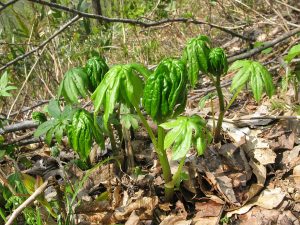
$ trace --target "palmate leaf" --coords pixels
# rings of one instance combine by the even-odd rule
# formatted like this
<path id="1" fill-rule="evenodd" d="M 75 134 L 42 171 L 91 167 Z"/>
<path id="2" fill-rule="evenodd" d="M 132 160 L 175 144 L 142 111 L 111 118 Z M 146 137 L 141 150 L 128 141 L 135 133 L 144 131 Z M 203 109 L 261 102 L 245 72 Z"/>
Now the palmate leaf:
<path id="1" fill-rule="evenodd" d="M 66 127 L 69 123 L 74 113 L 74 110 L 70 107 L 72 106 L 65 106 L 64 110 L 62 112 L 59 106 L 58 101 L 54 100 L 51 100 L 48 105 L 48 114 L 53 117 L 51 119 L 40 124 L 34 134 L 34 137 L 41 137 L 39 136 L 45 135 L 45 142 L 50 146 L 51 140 L 55 137 L 57 142 L 60 143 L 62 139 L 64 131 L 66 130 Z"/>
<path id="2" fill-rule="evenodd" d="M 206 123 L 204 119 L 196 115 L 192 115 L 194 116 L 188 117 L 179 116 L 176 120 L 172 120 L 168 122 L 160 124 L 161 127 L 167 130 L 170 130 L 165 137 L 164 146 L 165 149 L 172 147 L 173 154 L 172 159 L 177 160 L 183 158 L 188 152 L 193 145 L 196 148 L 199 155 L 203 154 L 205 150 L 207 145 L 211 142 L 212 138 L 211 134 L 206 127 Z"/>
<path id="3" fill-rule="evenodd" d="M 144 76 L 147 76 L 148 72 L 146 68 L 142 70 L 142 66 L 137 64 L 127 64 L 125 65 L 117 65 L 111 68 L 106 74 L 104 78 L 99 85 L 91 97 L 95 108 L 95 115 L 99 112 L 102 106 L 104 109 L 104 113 L 103 118 L 104 126 L 107 130 L 108 121 L 114 110 L 114 108 L 117 103 L 121 103 L 125 104 L 129 107 L 138 107 L 143 91 L 143 87 L 144 85 L 142 79 L 137 74 L 142 72 Z M 136 69 L 139 67 L 139 70 Z"/>
<path id="4" fill-rule="evenodd" d="M 58 97 L 63 96 L 67 102 L 73 103 L 77 103 L 78 102 L 78 98 L 81 97 L 85 98 L 87 96 L 88 92 L 88 88 L 89 82 L 88 77 L 86 73 L 83 68 L 73 68 L 66 72 L 64 76 L 64 78 L 60 85 L 58 92 Z"/>
<path id="5" fill-rule="evenodd" d="M 182 58 L 182 61 L 186 64 L 188 73 L 188 77 L 192 87 L 194 87 L 198 79 L 198 75 L 201 70 L 203 73 L 207 73 L 208 69 L 208 59 L 210 48 L 209 49 L 210 42 L 209 38 L 205 36 L 201 35 L 196 38 L 191 39 L 187 44 L 184 50 Z"/>
<path id="6" fill-rule="evenodd" d="M 271 75 L 265 67 L 261 63 L 250 60 L 239 60 L 234 62 L 229 69 L 229 71 L 237 71 L 232 81 L 231 91 L 235 92 L 239 92 L 244 87 L 247 82 L 250 82 L 250 86 L 252 90 L 255 99 L 257 102 L 261 101 L 262 94 L 264 89 L 269 97 L 270 97 L 274 94 L 275 88 L 273 84 Z"/>

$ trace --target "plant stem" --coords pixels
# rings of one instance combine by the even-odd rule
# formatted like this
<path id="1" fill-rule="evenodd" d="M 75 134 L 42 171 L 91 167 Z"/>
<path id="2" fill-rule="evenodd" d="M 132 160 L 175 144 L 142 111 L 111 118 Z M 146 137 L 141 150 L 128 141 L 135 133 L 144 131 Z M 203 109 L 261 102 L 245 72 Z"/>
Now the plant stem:
<path id="1" fill-rule="evenodd" d="M 154 146 L 155 150 L 157 150 L 157 141 L 153 132 L 147 121 L 140 110 L 138 106 L 135 107 L 135 108 L 138 115 L 146 129 Z"/>
<path id="2" fill-rule="evenodd" d="M 215 84 L 219 100 L 219 115 L 216 129 L 214 135 L 214 141 L 216 142 L 220 141 L 220 136 L 222 124 L 225 112 L 224 99 L 222 91 L 220 84 L 220 76 L 217 76 L 217 78 Z"/>
<path id="3" fill-rule="evenodd" d="M 158 156 L 159 161 L 161 165 L 164 179 L 166 184 L 172 181 L 172 176 L 169 162 L 167 157 L 166 152 L 164 149 L 164 139 L 165 133 L 164 135 L 164 130 L 162 127 L 158 126 L 158 140 L 156 139 L 154 134 L 147 121 L 141 112 L 138 106 L 135 107 L 137 113 L 146 129 L 149 135 L 154 146 L 154 148 Z M 170 188 L 165 185 L 165 197 L 166 201 L 171 201 L 173 197 L 174 193 L 174 186 Z"/>
<path id="4" fill-rule="evenodd" d="M 162 169 L 164 179 L 166 184 L 167 184 L 172 181 L 172 176 L 170 166 L 165 149 L 164 148 L 164 143 L 165 133 L 163 128 L 159 126 L 158 127 L 158 144 L 157 153 Z M 167 201 L 171 201 L 173 197 L 174 193 L 174 186 L 168 187 L 165 185 L 165 200 Z"/>

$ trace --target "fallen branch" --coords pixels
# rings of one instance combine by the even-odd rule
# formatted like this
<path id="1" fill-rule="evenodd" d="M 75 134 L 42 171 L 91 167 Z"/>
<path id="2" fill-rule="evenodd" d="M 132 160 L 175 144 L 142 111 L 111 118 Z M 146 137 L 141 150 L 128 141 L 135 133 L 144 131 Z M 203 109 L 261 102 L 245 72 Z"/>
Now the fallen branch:
<path id="1" fill-rule="evenodd" d="M 28 121 L 23 121 L 19 123 L 13 124 L 6 126 L 5 127 L 0 129 L 0 135 L 17 131 L 24 130 L 28 129 L 35 128 L 39 125 L 38 124 L 36 121 L 30 120 L 26 120 Z"/>
<path id="2" fill-rule="evenodd" d="M 19 56 L 13 60 L 7 63 L 3 66 L 0 68 L 0 72 L 1 71 L 12 65 L 17 62 L 25 58 L 30 55 L 39 50 L 45 46 L 53 39 L 61 33 L 80 18 L 78 15 L 74 17 L 53 34 L 46 40 L 39 45 L 39 46 L 24 54 Z"/>
<path id="3" fill-rule="evenodd" d="M 295 35 L 300 32 L 300 28 L 295 28 L 297 29 L 292 30 L 289 32 L 285 33 L 277 38 L 270 41 L 266 42 L 261 46 L 257 48 L 255 48 L 245 53 L 240 54 L 232 57 L 228 58 L 228 62 L 230 63 L 235 61 L 238 60 L 248 58 L 266 49 L 274 46 L 284 40 L 291 37 L 291 36 Z"/>
<path id="4" fill-rule="evenodd" d="M 47 186 L 48 185 L 48 181 L 46 180 L 43 184 L 36 189 L 34 193 L 19 206 L 12 214 L 8 220 L 5 224 L 5 225 L 9 225 L 13 224 L 14 221 L 21 212 L 28 206 L 33 202 L 35 201 L 38 196 L 42 193 L 43 193 Z"/>
<path id="5" fill-rule="evenodd" d="M 73 13 L 82 17 L 101 20 L 108 23 L 124 23 L 134 25 L 138 25 L 144 27 L 152 27 L 159 26 L 164 24 L 173 23 L 187 23 L 207 25 L 213 28 L 215 28 L 227 33 L 232 34 L 230 35 L 235 36 L 247 41 L 254 41 L 253 39 L 244 36 L 224 27 L 214 24 L 203 21 L 193 19 L 189 18 L 182 18 L 164 19 L 159 21 L 149 22 L 145 22 L 140 20 L 123 18 L 112 18 L 106 17 L 102 15 L 87 13 L 58 4 L 53 2 L 49 2 L 42 0 L 28 0 L 28 1 L 48 6 L 56 9 L 65 11 L 66 12 Z"/>

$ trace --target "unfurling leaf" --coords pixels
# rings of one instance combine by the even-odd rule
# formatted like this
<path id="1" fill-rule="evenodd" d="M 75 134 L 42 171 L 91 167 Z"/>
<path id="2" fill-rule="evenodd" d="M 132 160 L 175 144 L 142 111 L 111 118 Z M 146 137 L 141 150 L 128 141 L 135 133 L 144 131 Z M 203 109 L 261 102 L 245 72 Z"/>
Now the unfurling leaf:
<path id="1" fill-rule="evenodd" d="M 186 65 L 188 73 L 188 77 L 192 87 L 194 87 L 198 79 L 199 70 L 200 71 L 207 74 L 208 70 L 208 59 L 210 48 L 209 49 L 210 42 L 209 38 L 205 36 L 201 35 L 196 38 L 191 39 L 187 44 L 185 48 L 183 53 L 182 60 Z"/>
<path id="2" fill-rule="evenodd" d="M 73 116 L 71 125 L 68 128 L 68 134 L 69 142 L 71 146 L 79 155 L 81 159 L 86 160 L 89 156 L 91 149 L 93 140 L 95 140 L 103 149 L 104 147 L 104 139 L 103 134 L 100 129 L 98 125 L 94 122 L 93 118 L 89 112 L 83 109 L 79 109 Z"/>
<path id="3" fill-rule="evenodd" d="M 193 145 L 196 148 L 199 155 L 203 154 L 205 150 L 207 145 L 212 141 L 212 137 L 206 126 L 206 121 L 199 116 L 195 115 L 190 117 L 186 117 L 180 116 L 176 120 L 172 120 L 168 122 L 160 124 L 161 127 L 165 129 L 170 129 L 165 138 L 164 144 L 164 148 L 166 149 L 172 146 L 173 155 L 172 156 L 173 159 L 176 160 L 183 158 L 188 152 Z"/>
<path id="4" fill-rule="evenodd" d="M 71 69 L 65 73 L 64 78 L 60 85 L 58 93 L 58 97 L 63 96 L 67 102 L 73 103 L 77 103 L 78 102 L 78 98 L 81 97 L 85 98 L 87 96 L 88 92 L 88 86 L 89 84 L 88 77 L 84 69 L 77 67 L 79 68 L 75 68 Z"/>
<path id="5" fill-rule="evenodd" d="M 237 71 L 232 81 L 231 90 L 231 91 L 238 92 L 243 88 L 249 80 L 250 84 L 255 99 L 258 103 L 261 99 L 263 90 L 265 90 L 268 96 L 271 97 L 273 94 L 275 90 L 274 86 L 272 82 L 272 78 L 269 72 L 268 71 L 261 63 L 250 60 L 239 60 L 235 62 L 234 62 L 229 69 L 229 71 Z"/>
<path id="6" fill-rule="evenodd" d="M 187 95 L 186 89 L 187 77 L 185 65 L 182 61 L 173 59 L 165 59 L 158 65 L 153 74 L 150 75 L 147 80 L 144 91 L 143 102 L 144 107 L 147 112 L 155 121 L 162 122 L 169 118 L 179 115 L 185 108 L 186 101 Z"/>
<path id="7" fill-rule="evenodd" d="M 91 92 L 95 91 L 95 90 L 100 83 L 103 79 L 105 74 L 108 72 L 109 68 L 104 59 L 97 56 L 94 56 L 87 61 L 85 68 L 89 81 L 89 89 Z"/>
<path id="8" fill-rule="evenodd" d="M 208 71 L 215 76 L 220 76 L 227 73 L 228 67 L 227 57 L 223 49 L 221 48 L 212 48 L 209 54 L 209 60 Z"/>

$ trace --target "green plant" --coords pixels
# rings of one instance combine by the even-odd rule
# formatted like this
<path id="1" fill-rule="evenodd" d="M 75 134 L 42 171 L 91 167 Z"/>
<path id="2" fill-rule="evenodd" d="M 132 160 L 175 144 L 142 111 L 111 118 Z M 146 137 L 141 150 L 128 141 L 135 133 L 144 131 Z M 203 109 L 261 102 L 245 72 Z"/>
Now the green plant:
<path id="1" fill-rule="evenodd" d="M 72 121 L 68 128 L 68 133 L 69 143 L 74 150 L 79 154 L 80 158 L 86 161 L 88 159 L 90 152 L 92 144 L 93 138 L 102 148 L 103 150 L 104 146 L 104 139 L 103 134 L 96 122 L 95 124 L 93 118 L 89 112 L 83 109 L 79 109 L 73 116 Z"/>
<path id="2" fill-rule="evenodd" d="M 209 77 L 216 89 L 219 100 L 219 115 L 217 125 L 214 131 L 214 141 L 220 141 L 220 135 L 223 119 L 225 112 L 231 105 L 247 82 L 249 81 L 256 101 L 260 101 L 264 89 L 270 98 L 273 94 L 275 89 L 273 85 L 271 76 L 267 69 L 261 63 L 250 60 L 239 60 L 233 63 L 229 69 L 229 71 L 238 71 L 232 81 L 231 90 L 234 94 L 228 106 L 225 108 L 224 98 L 221 86 L 221 77 L 227 73 L 228 69 L 228 64 L 226 54 L 222 48 L 210 48 L 210 40 L 205 36 L 200 35 L 199 37 L 191 39 L 184 50 L 182 60 L 186 63 L 188 71 L 190 82 L 193 88 L 195 85 L 200 71 Z"/>
<path id="3" fill-rule="evenodd" d="M 61 112 L 58 101 L 54 100 L 49 101 L 48 109 L 48 113 L 53 118 L 39 125 L 37 129 L 34 134 L 35 137 L 39 137 L 45 134 L 45 142 L 50 145 L 52 139 L 54 136 L 56 140 L 59 144 L 61 142 L 63 135 L 67 128 L 67 127 L 71 120 L 74 110 L 68 104 Z"/>
<path id="4" fill-rule="evenodd" d="M 206 126 L 206 121 L 198 115 L 194 115 L 189 117 L 180 116 L 176 119 L 160 124 L 159 127 L 169 131 L 164 139 L 164 148 L 165 150 L 171 147 L 173 153 L 172 156 L 173 160 L 180 160 L 179 166 L 177 170 L 170 181 L 166 185 L 166 190 L 170 190 L 174 189 L 174 186 L 179 185 L 182 173 L 182 168 L 184 164 L 186 156 L 190 148 L 194 146 L 197 149 L 198 155 L 202 155 L 204 152 L 207 146 L 211 141 L 211 135 Z"/>
<path id="5" fill-rule="evenodd" d="M 73 68 L 66 72 L 64 76 L 64 78 L 60 85 L 58 92 L 58 97 L 63 96 L 67 102 L 73 103 L 73 104 L 78 102 L 78 98 L 81 97 L 85 98 L 88 94 L 88 90 L 89 82 L 88 76 L 84 69 L 77 67 L 79 68 Z"/>
<path id="6" fill-rule="evenodd" d="M 87 61 L 85 68 L 89 81 L 89 89 L 91 92 L 95 91 L 95 90 L 100 83 L 106 73 L 108 72 L 109 68 L 104 59 L 98 56 L 94 56 Z"/>
<path id="7" fill-rule="evenodd" d="M 176 120 L 165 123 L 168 119 L 175 118 L 184 111 L 186 103 L 187 95 L 186 87 L 187 81 L 187 74 L 185 65 L 182 61 L 174 59 L 166 59 L 161 61 L 153 73 L 147 79 L 144 91 L 143 102 L 144 108 L 154 121 L 156 121 L 158 125 L 158 139 L 152 138 L 162 169 L 165 182 L 165 197 L 167 201 L 172 200 L 175 186 L 180 178 L 186 155 L 192 145 L 192 142 L 195 142 L 199 153 L 202 154 L 204 150 L 203 139 L 206 133 L 201 131 L 205 123 L 200 117 L 196 116 L 190 118 L 184 117 L 180 117 Z M 175 160 L 180 159 L 180 164 L 176 173 L 172 176 L 169 162 L 167 157 L 166 150 L 166 149 L 173 145 L 173 159 Z M 165 129 L 171 129 L 165 137 Z M 192 132 L 195 132 L 193 137 Z"/>
<path id="8" fill-rule="evenodd" d="M 1 76 L 0 81 L 0 97 L 7 97 L 12 95 L 8 92 L 11 90 L 18 89 L 14 86 L 11 86 L 9 85 L 8 74 L 7 72 L 3 72 L 5 73 Z"/>
<path id="9" fill-rule="evenodd" d="M 100 111 L 103 105 L 104 111 L 103 118 L 104 128 L 108 133 L 110 138 L 113 150 L 115 153 L 117 150 L 115 140 L 110 122 L 108 121 L 112 116 L 118 103 L 119 113 L 121 104 L 125 104 L 128 108 L 135 108 L 139 115 L 143 115 L 142 114 L 139 108 L 140 101 L 143 91 L 143 81 L 138 74 L 140 74 L 146 77 L 149 75 L 149 71 L 140 64 L 127 64 L 125 65 L 117 65 L 111 68 L 106 74 L 104 78 L 94 92 L 91 97 L 95 108 L 94 117 L 96 118 Z M 117 120 L 120 120 L 119 116 Z"/>

